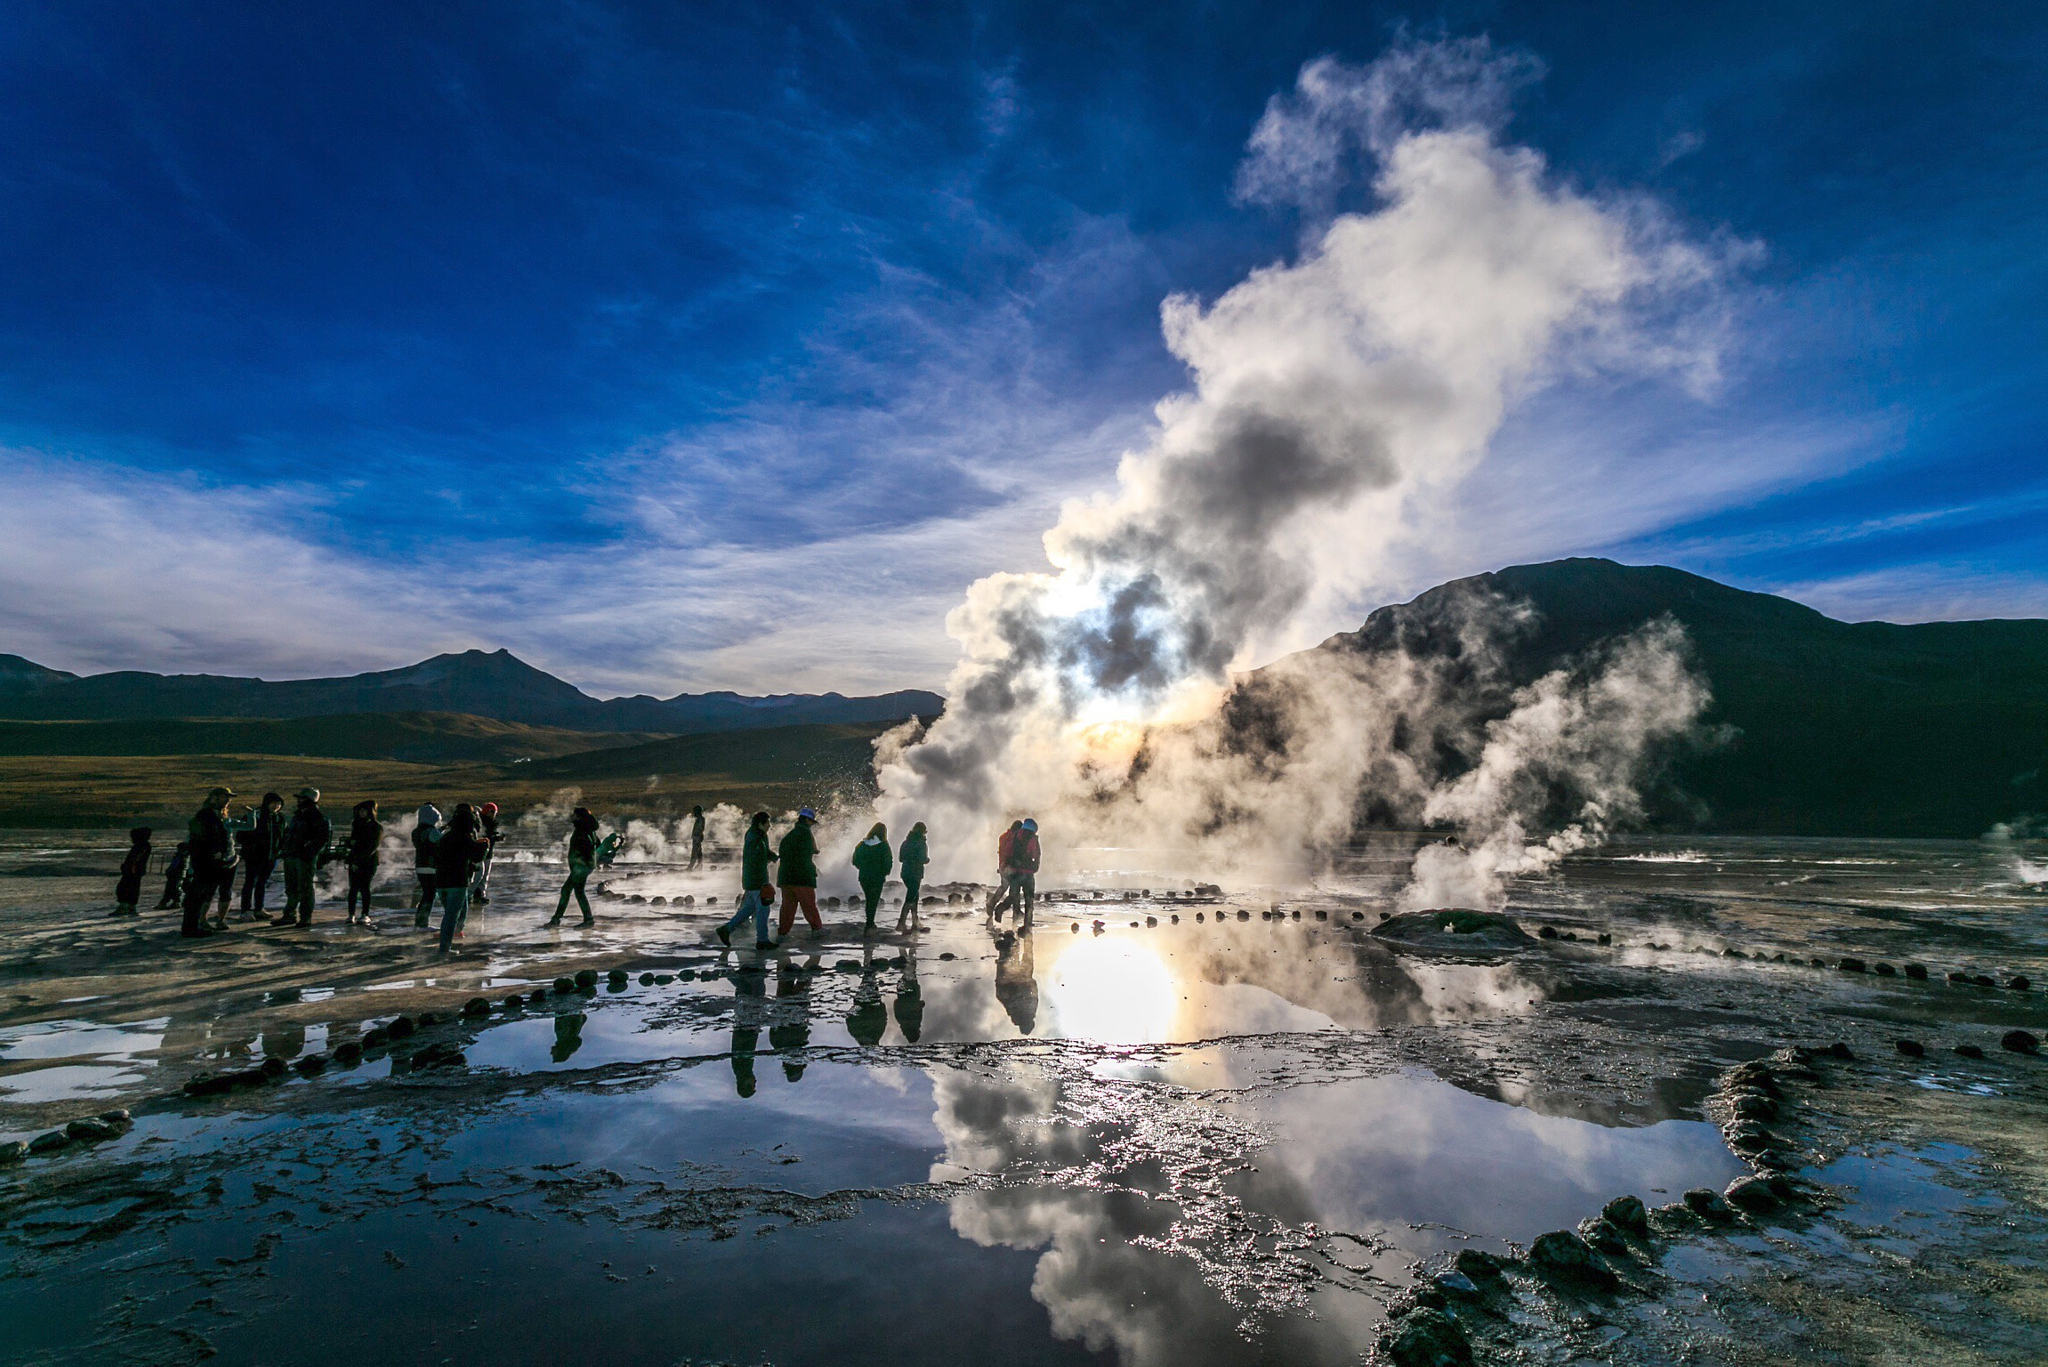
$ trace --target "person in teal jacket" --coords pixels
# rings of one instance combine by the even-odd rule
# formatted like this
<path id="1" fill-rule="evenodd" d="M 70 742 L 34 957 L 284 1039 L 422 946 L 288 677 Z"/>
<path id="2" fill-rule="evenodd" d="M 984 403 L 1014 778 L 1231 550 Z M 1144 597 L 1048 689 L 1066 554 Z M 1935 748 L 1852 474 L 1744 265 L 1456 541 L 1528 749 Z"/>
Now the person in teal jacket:
<path id="1" fill-rule="evenodd" d="M 922 932 L 921 913 L 919 907 L 922 879 L 929 860 L 926 825 L 919 821 L 912 828 L 900 847 L 898 858 L 905 890 L 905 896 L 897 925 L 898 932 L 903 932 L 907 918 L 915 931 Z"/>
<path id="2" fill-rule="evenodd" d="M 885 824 L 877 822 L 867 836 L 855 846 L 851 861 L 856 870 L 865 901 L 865 932 L 873 932 L 876 913 L 887 878 L 894 865 Z"/>
<path id="3" fill-rule="evenodd" d="M 777 938 L 789 935 L 796 912 L 800 907 L 814 933 L 823 932 L 816 901 L 817 871 L 816 864 L 817 844 L 813 828 L 816 820 L 815 810 L 806 807 L 799 810 L 796 823 L 780 842 L 778 849 L 783 885 Z"/>

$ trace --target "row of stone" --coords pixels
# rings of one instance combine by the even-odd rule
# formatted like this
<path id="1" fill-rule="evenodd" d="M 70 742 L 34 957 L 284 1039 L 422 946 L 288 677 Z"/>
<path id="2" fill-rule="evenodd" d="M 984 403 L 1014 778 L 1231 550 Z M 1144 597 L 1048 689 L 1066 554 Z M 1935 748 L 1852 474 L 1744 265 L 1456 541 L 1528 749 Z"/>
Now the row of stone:
<path id="1" fill-rule="evenodd" d="M 64 1150 L 76 1145 L 102 1142 L 125 1134 L 133 1125 L 131 1114 L 127 1109 L 112 1109 L 95 1115 L 73 1119 L 61 1129 L 48 1132 L 27 1141 L 16 1140 L 0 1143 L 0 1164 L 16 1164 L 33 1155 L 39 1156 Z"/>

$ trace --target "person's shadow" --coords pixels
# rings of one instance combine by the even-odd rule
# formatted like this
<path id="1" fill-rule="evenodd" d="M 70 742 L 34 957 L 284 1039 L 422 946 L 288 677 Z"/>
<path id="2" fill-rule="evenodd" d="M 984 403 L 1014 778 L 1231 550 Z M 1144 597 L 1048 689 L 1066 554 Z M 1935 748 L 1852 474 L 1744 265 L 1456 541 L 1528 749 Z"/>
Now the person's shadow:
<path id="1" fill-rule="evenodd" d="M 1005 931 L 996 936 L 997 960 L 995 990 L 998 1000 L 1021 1034 L 1029 1035 L 1034 1031 L 1038 1000 L 1032 937 Z"/>

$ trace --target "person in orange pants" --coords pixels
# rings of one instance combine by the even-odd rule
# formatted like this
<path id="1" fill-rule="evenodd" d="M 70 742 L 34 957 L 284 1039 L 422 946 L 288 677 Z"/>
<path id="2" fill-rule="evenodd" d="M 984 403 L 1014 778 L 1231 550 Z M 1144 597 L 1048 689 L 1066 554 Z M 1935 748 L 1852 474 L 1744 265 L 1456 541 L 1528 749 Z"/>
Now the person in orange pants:
<path id="1" fill-rule="evenodd" d="M 812 829 L 817 816 L 812 808 L 801 808 L 796 823 L 779 844 L 779 858 L 783 886 L 777 938 L 789 935 L 796 912 L 800 907 L 814 932 L 822 932 L 822 923 L 816 904 L 817 873 L 816 868 L 817 843 Z"/>

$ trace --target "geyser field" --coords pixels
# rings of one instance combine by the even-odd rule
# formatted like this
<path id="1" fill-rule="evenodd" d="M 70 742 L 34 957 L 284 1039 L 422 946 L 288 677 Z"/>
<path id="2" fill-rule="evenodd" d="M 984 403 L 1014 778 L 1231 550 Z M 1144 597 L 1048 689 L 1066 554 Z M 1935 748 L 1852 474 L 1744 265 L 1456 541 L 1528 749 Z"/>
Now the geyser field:
<path id="1" fill-rule="evenodd" d="M 826 935 L 764 956 L 722 954 L 707 934 L 730 900 L 731 871 L 646 862 L 612 868 L 593 932 L 539 930 L 559 871 L 554 843 L 501 863 L 490 908 L 472 914 L 474 955 L 436 963 L 405 912 L 382 911 L 383 932 L 242 933 L 167 952 L 159 917 L 128 925 L 102 917 L 103 881 L 60 872 L 112 856 L 102 835 L 11 834 L 0 857 L 0 903 L 10 929 L 0 1050 L 0 1130 L 27 1140 L 118 1109 L 128 1115 L 0 1167 L 10 1360 L 24 1362 L 485 1362 L 584 1352 L 637 1362 L 959 1362 L 964 1346 L 988 1361 L 1352 1363 L 1376 1346 L 1411 1362 L 1449 1317 L 1483 1361 L 2036 1361 L 2043 1331 L 2044 1059 L 2000 1046 L 2011 1030 L 2048 1033 L 2040 981 L 2048 977 L 2033 869 L 2016 850 L 1960 841 L 1621 840 L 1512 883 L 1502 924 L 1461 934 L 1389 914 L 1413 862 L 1412 838 L 1352 846 L 1314 891 L 1195 887 L 1133 851 L 1089 850 L 1094 874 L 1056 881 L 1031 937 L 987 930 L 972 889 L 936 887 L 926 936 L 863 941 L 843 908 Z"/>

